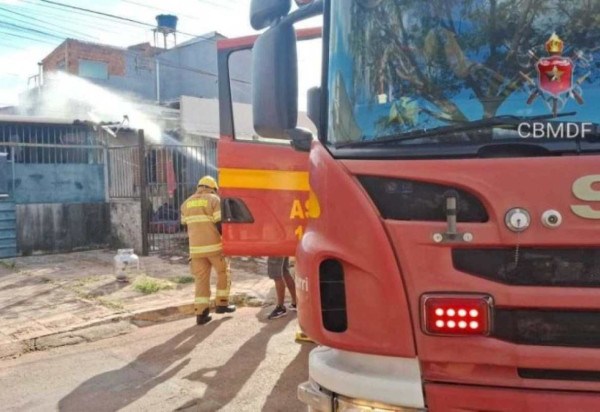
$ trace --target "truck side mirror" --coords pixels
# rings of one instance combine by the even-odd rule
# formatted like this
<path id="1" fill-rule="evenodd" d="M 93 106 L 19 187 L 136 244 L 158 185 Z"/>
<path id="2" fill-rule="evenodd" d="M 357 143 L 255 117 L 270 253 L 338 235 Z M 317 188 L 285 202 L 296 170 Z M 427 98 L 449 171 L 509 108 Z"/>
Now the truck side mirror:
<path id="1" fill-rule="evenodd" d="M 296 128 L 298 113 L 298 78 L 296 36 L 293 25 L 285 23 L 280 23 L 270 28 L 258 38 L 253 48 L 252 65 L 252 101 L 254 128 L 257 134 L 263 137 L 275 138 L 289 140 L 290 138 L 286 131 Z"/>
<path id="2" fill-rule="evenodd" d="M 250 18 L 251 26 L 256 30 L 261 30 L 269 26 L 279 18 L 287 15 L 291 8 L 291 0 L 252 0 L 250 10 Z"/>

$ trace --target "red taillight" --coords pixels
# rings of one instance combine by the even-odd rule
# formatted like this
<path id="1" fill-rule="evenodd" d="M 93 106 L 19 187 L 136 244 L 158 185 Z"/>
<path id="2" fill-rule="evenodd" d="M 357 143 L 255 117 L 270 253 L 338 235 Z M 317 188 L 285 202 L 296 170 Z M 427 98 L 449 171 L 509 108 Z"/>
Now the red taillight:
<path id="1" fill-rule="evenodd" d="M 467 335 L 485 335 L 489 334 L 491 327 L 491 313 L 492 297 L 485 295 L 460 295 L 438 294 L 431 294 L 422 296 L 422 308 L 423 312 L 422 325 L 425 332 L 429 334 L 458 336 Z"/>

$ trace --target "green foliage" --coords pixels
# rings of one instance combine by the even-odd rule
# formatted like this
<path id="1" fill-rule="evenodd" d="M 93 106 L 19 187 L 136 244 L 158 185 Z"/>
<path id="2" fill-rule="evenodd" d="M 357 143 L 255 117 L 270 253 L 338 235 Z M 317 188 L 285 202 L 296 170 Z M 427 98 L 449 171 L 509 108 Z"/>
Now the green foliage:
<path id="1" fill-rule="evenodd" d="M 95 300 L 97 301 L 102 305 L 108 308 L 113 310 L 120 311 L 124 310 L 124 306 L 122 302 L 118 301 L 111 300 L 104 298 L 99 298 Z"/>
<path id="2" fill-rule="evenodd" d="M 194 283 L 194 277 L 192 276 L 179 276 L 172 278 L 171 281 L 177 284 L 185 284 Z"/>
<path id="3" fill-rule="evenodd" d="M 8 269 L 14 270 L 16 267 L 16 261 L 0 260 L 0 265 Z"/>
<path id="4" fill-rule="evenodd" d="M 154 278 L 147 276 L 140 276 L 134 281 L 133 288 L 137 291 L 144 294 L 152 294 L 160 291 L 161 290 L 172 289 L 174 285 L 170 282 L 165 280 Z"/>

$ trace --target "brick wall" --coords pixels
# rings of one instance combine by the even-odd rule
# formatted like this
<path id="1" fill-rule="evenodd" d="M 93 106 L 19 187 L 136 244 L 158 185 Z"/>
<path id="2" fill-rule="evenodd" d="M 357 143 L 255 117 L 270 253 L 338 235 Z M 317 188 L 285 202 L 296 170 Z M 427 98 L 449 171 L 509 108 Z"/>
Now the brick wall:
<path id="1" fill-rule="evenodd" d="M 61 68 L 58 66 L 62 63 L 66 66 L 67 50 L 67 41 L 65 41 L 47 56 L 42 60 L 43 64 L 44 72 L 49 72 L 56 71 Z"/>
<path id="2" fill-rule="evenodd" d="M 109 76 L 125 76 L 125 50 L 102 45 L 71 40 L 67 40 L 45 58 L 43 61 L 44 70 L 48 72 L 59 70 L 59 64 L 63 61 L 67 62 L 66 71 L 73 74 L 78 74 L 79 68 L 79 60 L 81 59 L 104 62 L 107 63 Z"/>

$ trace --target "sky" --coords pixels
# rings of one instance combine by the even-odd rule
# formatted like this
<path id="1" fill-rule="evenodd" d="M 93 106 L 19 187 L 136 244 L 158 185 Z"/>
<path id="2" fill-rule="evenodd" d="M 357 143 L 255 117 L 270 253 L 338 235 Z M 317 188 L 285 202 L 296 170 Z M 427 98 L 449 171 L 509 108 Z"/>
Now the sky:
<path id="1" fill-rule="evenodd" d="M 66 8 L 40 0 L 0 0 L 0 107 L 17 104 L 19 93 L 27 89 L 29 82 L 31 87 L 34 81 L 29 78 L 38 73 L 38 62 L 48 54 L 68 37 L 121 47 L 146 42 L 153 43 L 153 34 L 151 28 L 134 23 L 120 21 Z M 157 14 L 173 14 L 178 16 L 178 43 L 185 41 L 193 37 L 183 34 L 198 35 L 216 31 L 228 37 L 236 37 L 255 33 L 249 23 L 250 0 L 53 0 L 56 2 L 120 16 L 154 25 Z M 315 19 L 305 25 L 315 25 Z"/>

